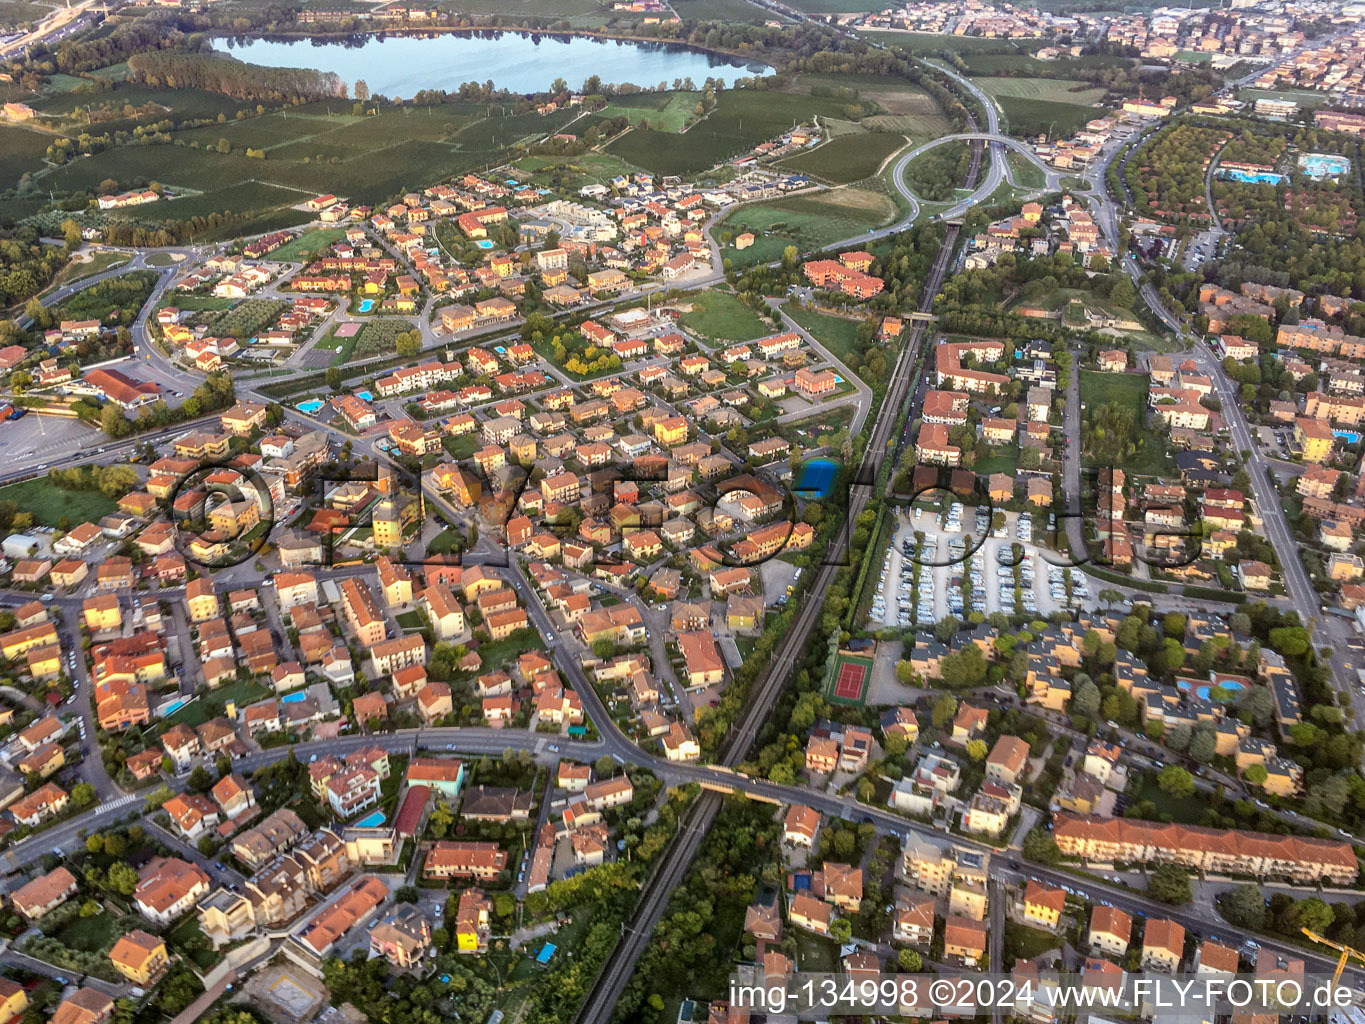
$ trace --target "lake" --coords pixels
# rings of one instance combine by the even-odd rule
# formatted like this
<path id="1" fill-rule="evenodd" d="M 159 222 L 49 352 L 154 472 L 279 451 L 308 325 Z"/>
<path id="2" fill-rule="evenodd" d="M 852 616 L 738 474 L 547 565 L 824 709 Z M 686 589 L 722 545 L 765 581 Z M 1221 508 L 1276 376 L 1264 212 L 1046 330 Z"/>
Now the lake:
<path id="1" fill-rule="evenodd" d="M 358 78 L 366 81 L 371 93 L 393 98 L 411 97 L 421 89 L 454 89 L 464 82 L 493 82 L 497 87 L 518 93 L 545 92 L 556 78 L 562 78 L 575 90 L 591 75 L 596 75 L 605 83 L 631 83 L 645 87 L 689 77 L 699 88 L 708 76 L 728 82 L 766 70 L 768 66 L 702 52 L 675 45 L 505 32 L 496 34 L 369 35 L 343 41 L 293 40 L 233 37 L 214 40 L 214 47 L 243 61 L 261 66 L 310 68 L 336 74 L 350 87 Z"/>

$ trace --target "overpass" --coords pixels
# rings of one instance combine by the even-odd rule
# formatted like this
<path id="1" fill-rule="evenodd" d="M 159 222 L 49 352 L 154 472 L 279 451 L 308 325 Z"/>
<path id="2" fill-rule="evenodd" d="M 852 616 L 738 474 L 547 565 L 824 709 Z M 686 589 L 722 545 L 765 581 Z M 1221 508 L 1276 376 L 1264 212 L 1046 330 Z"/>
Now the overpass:
<path id="1" fill-rule="evenodd" d="M 1060 191 L 1063 172 L 1046 164 L 1027 143 L 1006 135 L 990 132 L 971 131 L 947 135 L 925 142 L 905 154 L 900 162 L 903 166 L 923 154 L 945 143 L 956 141 L 981 141 L 996 143 L 1021 155 L 1044 174 L 1046 183 L 1043 191 Z"/>

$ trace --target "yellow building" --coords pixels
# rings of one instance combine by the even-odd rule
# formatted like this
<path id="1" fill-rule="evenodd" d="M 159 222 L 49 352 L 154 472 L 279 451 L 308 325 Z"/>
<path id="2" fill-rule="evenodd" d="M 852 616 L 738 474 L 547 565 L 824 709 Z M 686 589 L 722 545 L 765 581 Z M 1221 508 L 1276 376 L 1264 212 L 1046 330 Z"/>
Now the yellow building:
<path id="1" fill-rule="evenodd" d="M 120 604 L 117 597 L 112 594 L 103 594 L 84 600 L 82 609 L 85 623 L 92 633 L 96 633 L 120 628 L 122 624 Z"/>
<path id="2" fill-rule="evenodd" d="M 22 986 L 6 978 L 0 978 L 0 1020 L 13 1020 L 25 1012 L 29 1005 L 29 1001 L 26 992 Z"/>
<path id="3" fill-rule="evenodd" d="M 1319 464 L 1327 461 L 1332 452 L 1334 437 L 1328 423 L 1299 416 L 1296 420 L 1294 437 L 1305 461 Z"/>
<path id="4" fill-rule="evenodd" d="M 1058 927 L 1065 902 L 1065 892 L 1061 889 L 1029 880 L 1024 895 L 1024 919 L 1025 923 L 1051 929 Z"/>
<path id="5" fill-rule="evenodd" d="M 123 935 L 108 954 L 110 959 L 120 974 L 137 984 L 145 986 L 164 968 L 168 961 L 168 955 L 164 942 L 159 938 L 140 929 L 136 929 Z"/>
<path id="6" fill-rule="evenodd" d="M 190 582 L 186 588 L 186 601 L 192 622 L 199 623 L 218 617 L 220 613 L 220 607 L 218 597 L 209 581 L 202 577 Z"/>

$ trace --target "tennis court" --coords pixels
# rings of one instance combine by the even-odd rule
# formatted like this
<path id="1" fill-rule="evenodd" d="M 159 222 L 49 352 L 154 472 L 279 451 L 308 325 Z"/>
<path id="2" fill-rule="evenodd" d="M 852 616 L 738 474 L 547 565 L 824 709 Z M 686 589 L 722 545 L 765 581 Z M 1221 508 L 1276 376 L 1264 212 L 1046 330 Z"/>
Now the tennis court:
<path id="1" fill-rule="evenodd" d="M 865 700 L 869 675 L 872 667 L 872 661 L 866 658 L 856 657 L 841 654 L 837 661 L 830 699 L 849 704 L 861 704 Z"/>

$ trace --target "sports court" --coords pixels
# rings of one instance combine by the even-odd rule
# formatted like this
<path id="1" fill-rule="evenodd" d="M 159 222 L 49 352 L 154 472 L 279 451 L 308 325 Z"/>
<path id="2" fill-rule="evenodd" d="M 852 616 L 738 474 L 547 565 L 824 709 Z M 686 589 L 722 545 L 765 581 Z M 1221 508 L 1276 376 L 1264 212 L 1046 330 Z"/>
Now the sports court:
<path id="1" fill-rule="evenodd" d="M 841 653 L 837 658 L 832 686 L 828 696 L 831 700 L 848 704 L 862 704 L 865 700 L 873 662 L 870 658 L 846 655 Z"/>

